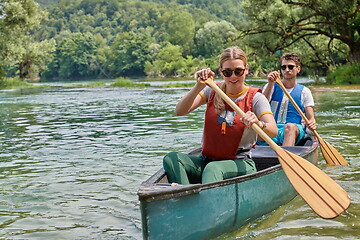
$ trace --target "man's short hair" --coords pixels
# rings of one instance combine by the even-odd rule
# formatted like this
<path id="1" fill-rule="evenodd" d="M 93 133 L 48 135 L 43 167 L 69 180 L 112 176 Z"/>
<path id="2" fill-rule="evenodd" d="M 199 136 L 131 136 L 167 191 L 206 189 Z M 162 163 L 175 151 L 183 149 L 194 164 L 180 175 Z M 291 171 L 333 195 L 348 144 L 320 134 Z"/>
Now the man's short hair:
<path id="1" fill-rule="evenodd" d="M 300 57 L 297 54 L 293 53 L 285 53 L 285 55 L 284 53 L 280 59 L 280 65 L 282 61 L 285 60 L 290 60 L 294 61 L 297 66 L 299 66 L 301 63 Z"/>

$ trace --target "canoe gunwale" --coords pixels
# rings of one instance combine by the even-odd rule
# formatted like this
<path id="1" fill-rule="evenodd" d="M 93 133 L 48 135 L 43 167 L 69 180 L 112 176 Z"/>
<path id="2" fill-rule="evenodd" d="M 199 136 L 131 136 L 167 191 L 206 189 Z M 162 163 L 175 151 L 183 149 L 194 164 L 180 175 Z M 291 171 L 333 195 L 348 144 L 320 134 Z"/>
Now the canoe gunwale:
<path id="1" fill-rule="evenodd" d="M 253 179 L 278 171 L 282 169 L 279 163 L 278 165 L 259 171 L 255 173 L 237 177 L 233 178 L 226 179 L 222 181 L 212 183 L 202 184 L 196 184 L 182 185 L 172 186 L 168 183 L 161 183 L 152 181 L 153 177 L 158 180 L 162 179 L 165 175 L 165 172 L 162 167 L 158 172 L 146 181 L 142 183 L 140 187 L 138 192 L 139 200 L 143 202 L 150 202 L 167 199 L 186 196 L 199 193 L 201 191 L 205 190 L 234 184 L 246 181 Z"/>

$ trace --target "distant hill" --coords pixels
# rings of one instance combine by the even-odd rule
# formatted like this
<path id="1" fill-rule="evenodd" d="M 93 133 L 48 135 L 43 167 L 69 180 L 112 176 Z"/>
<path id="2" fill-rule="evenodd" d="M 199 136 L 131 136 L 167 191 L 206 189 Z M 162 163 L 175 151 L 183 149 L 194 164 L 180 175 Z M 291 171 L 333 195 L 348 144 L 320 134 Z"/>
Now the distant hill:
<path id="1" fill-rule="evenodd" d="M 55 5 L 61 1 L 62 0 L 35 0 L 35 2 L 36 2 L 42 6 L 47 7 L 47 6 L 51 6 Z"/>
<path id="2" fill-rule="evenodd" d="M 56 42 L 56 50 L 52 55 L 54 60 L 47 65 L 47 70 L 41 74 L 46 78 L 75 78 L 113 76 L 175 75 L 184 76 L 192 75 L 195 71 L 196 66 L 207 66 L 217 69 L 217 57 L 223 49 L 231 44 L 236 44 L 231 37 L 236 35 L 236 27 L 240 25 L 244 18 L 241 6 L 242 0 L 150 0 L 145 1 L 137 0 L 35 0 L 47 13 L 47 17 L 34 31 L 34 38 L 39 41 L 52 40 Z"/>
<path id="3" fill-rule="evenodd" d="M 165 4 L 174 3 L 178 5 L 183 5 L 190 13 L 196 11 L 195 9 L 201 9 L 209 13 L 214 15 L 219 18 L 230 22 L 236 26 L 245 20 L 243 16 L 243 10 L 240 3 L 244 0 L 174 0 L 144 0 L 116 0 L 120 3 L 141 2 L 152 2 L 156 3 Z M 97 0 L 33 0 L 41 5 L 40 6 L 47 8 L 51 8 L 61 2 L 63 2 L 65 7 L 69 3 L 84 2 L 82 3 L 88 2 L 89 4 L 93 4 L 97 2 Z"/>

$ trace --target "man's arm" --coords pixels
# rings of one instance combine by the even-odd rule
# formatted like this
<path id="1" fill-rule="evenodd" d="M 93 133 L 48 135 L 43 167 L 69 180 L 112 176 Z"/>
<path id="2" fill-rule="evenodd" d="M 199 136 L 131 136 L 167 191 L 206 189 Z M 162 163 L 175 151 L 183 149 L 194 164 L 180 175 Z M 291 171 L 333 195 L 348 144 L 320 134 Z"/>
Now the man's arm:
<path id="1" fill-rule="evenodd" d="M 310 107 L 305 107 L 305 114 L 308 119 L 308 123 L 306 124 L 307 126 L 311 131 L 316 130 L 316 122 L 314 114 L 314 111 L 312 106 L 308 106 Z"/>
<path id="2" fill-rule="evenodd" d="M 267 77 L 268 83 L 266 87 L 263 92 L 263 94 L 268 100 L 269 102 L 271 99 L 271 95 L 272 95 L 275 82 L 280 76 L 280 72 L 278 71 L 274 71 L 270 73 L 269 73 Z"/>
<path id="3" fill-rule="evenodd" d="M 263 92 L 263 94 L 267 99 L 270 103 L 272 92 L 273 94 L 274 82 L 268 82 L 267 86 L 266 87 Z"/>

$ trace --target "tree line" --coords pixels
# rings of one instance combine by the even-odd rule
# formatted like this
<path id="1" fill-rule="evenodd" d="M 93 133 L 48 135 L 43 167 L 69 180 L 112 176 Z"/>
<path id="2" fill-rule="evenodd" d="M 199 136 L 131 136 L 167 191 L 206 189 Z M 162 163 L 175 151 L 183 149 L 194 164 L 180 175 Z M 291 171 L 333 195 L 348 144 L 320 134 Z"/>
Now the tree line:
<path id="1" fill-rule="evenodd" d="M 123 76 L 190 76 L 200 67 L 209 67 L 216 70 L 219 55 L 224 48 L 233 45 L 240 45 L 247 53 L 250 61 L 251 73 L 256 76 L 278 68 L 278 59 L 283 52 L 294 51 L 302 56 L 305 74 L 322 75 L 347 62 L 359 63 L 360 59 L 360 46 L 359 31 L 360 25 L 359 2 L 355 0 L 326 0 L 316 4 L 317 0 L 311 1 L 221 0 L 175 0 L 171 1 L 159 0 L 148 1 L 100 0 L 67 0 L 48 2 L 41 6 L 32 0 L 0 0 L 0 76 L 18 76 L 23 79 L 40 77 L 45 78 L 111 78 Z"/>

